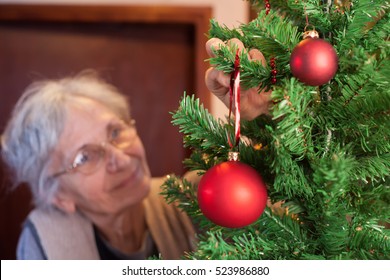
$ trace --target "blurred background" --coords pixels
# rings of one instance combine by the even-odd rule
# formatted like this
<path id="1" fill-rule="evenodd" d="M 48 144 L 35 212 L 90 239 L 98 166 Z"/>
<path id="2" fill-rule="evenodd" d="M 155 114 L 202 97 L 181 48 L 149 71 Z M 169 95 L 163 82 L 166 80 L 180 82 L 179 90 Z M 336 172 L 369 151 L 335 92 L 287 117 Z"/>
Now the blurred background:
<path id="1" fill-rule="evenodd" d="M 176 110 L 183 93 L 194 94 L 216 118 L 224 118 L 227 110 L 220 102 L 211 96 L 204 84 L 204 73 L 208 67 L 205 46 L 210 18 L 215 18 L 219 23 L 232 27 L 248 22 L 252 13 L 248 1 L 240 0 L 83 0 L 74 1 L 44 0 L 39 1 L 27 0 L 0 1 L 0 133 L 2 132 L 15 103 L 27 85 L 33 81 L 46 78 L 59 78 L 77 73 L 86 68 L 96 69 L 104 79 L 118 87 L 128 97 L 140 136 L 144 143 L 153 176 L 162 176 L 169 173 L 183 174 L 184 170 L 182 162 L 189 152 L 183 148 L 182 139 L 177 127 L 172 126 L 170 112 Z M 0 165 L 0 259 L 14 259 L 16 246 L 22 223 L 31 208 L 31 197 L 27 186 L 21 186 L 12 192 L 7 171 Z"/>

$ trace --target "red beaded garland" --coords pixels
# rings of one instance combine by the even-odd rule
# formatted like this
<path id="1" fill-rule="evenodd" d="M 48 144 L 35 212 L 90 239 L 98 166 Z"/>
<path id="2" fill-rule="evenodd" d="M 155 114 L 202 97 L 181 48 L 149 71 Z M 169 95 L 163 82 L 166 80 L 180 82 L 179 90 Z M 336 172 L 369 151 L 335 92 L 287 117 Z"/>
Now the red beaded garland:
<path id="1" fill-rule="evenodd" d="M 268 15 L 270 11 L 271 7 L 271 6 L 269 2 L 269 0 L 265 0 L 266 15 Z"/>
<path id="2" fill-rule="evenodd" d="M 271 72 L 272 77 L 271 78 L 271 83 L 274 84 L 277 82 L 276 75 L 277 75 L 276 64 L 276 60 L 273 56 L 270 60 L 270 65 L 272 69 Z"/>

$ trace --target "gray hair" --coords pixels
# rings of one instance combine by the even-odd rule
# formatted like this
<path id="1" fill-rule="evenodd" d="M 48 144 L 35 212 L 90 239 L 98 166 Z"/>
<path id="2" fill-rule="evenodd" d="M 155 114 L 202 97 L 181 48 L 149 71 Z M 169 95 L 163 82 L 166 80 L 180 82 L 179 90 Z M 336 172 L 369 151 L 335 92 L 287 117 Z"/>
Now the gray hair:
<path id="1" fill-rule="evenodd" d="M 53 178 L 48 174 L 50 161 L 50 155 L 53 151 L 63 130 L 66 119 L 66 106 L 70 103 L 77 103 L 80 97 L 86 97 L 104 104 L 124 121 L 130 121 L 130 113 L 127 100 L 115 87 L 102 80 L 95 71 L 87 70 L 75 76 L 56 80 L 46 80 L 34 82 L 27 87 L 15 106 L 10 119 L 1 138 L 1 146 L 2 158 L 13 174 L 15 187 L 21 183 L 28 183 L 32 193 L 35 206 L 40 207 L 50 207 L 52 199 L 59 187 L 58 180 Z"/>

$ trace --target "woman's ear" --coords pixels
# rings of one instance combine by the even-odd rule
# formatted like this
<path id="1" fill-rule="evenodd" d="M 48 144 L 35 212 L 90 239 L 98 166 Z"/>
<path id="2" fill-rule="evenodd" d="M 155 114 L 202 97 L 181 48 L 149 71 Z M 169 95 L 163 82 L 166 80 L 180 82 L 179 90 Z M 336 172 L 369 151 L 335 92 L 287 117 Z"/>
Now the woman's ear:
<path id="1" fill-rule="evenodd" d="M 68 195 L 60 191 L 60 192 L 55 195 L 52 202 L 57 208 L 65 212 L 70 214 L 76 212 L 76 207 L 75 203 L 72 198 Z"/>

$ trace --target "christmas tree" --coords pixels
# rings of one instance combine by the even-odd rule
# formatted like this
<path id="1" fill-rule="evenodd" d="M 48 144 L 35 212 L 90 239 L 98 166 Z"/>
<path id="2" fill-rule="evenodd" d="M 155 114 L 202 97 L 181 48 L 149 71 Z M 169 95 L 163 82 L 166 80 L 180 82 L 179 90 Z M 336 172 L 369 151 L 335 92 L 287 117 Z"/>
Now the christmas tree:
<path id="1" fill-rule="evenodd" d="M 316 0 L 278 0 L 254 1 L 250 3 L 259 10 L 257 18 L 236 28 L 230 29 L 212 20 L 209 35 L 225 41 L 237 37 L 248 48 L 258 48 L 268 61 L 267 65 L 247 60 L 246 54 L 240 54 L 241 87 L 248 88 L 260 86 L 259 90 L 272 89 L 272 107 L 270 115 L 262 115 L 251 121 L 240 121 L 241 137 L 247 140 L 239 142 L 240 162 L 252 166 L 265 182 L 270 202 L 258 219 L 249 225 L 241 227 L 223 227 L 209 220 L 200 209 L 197 194 L 198 186 L 173 175 L 165 183 L 163 193 L 169 202 L 176 202 L 194 221 L 200 229 L 198 249 L 184 257 L 190 259 L 390 259 L 390 253 L 390 210 L 389 206 L 390 198 L 389 176 L 390 170 L 390 111 L 389 14 L 390 2 L 382 0 L 320 1 Z M 184 145 L 192 150 L 191 156 L 184 161 L 187 167 L 205 175 L 214 166 L 226 161 L 231 148 L 227 143 L 236 136 L 233 117 L 223 121 L 214 119 L 196 98 L 185 95 L 173 115 L 173 122 L 183 134 Z M 328 42 L 336 52 L 336 71 L 329 78 L 312 57 L 324 50 L 316 43 L 307 49 L 301 49 L 302 34 L 316 30 L 320 39 L 307 38 L 313 42 Z M 221 47 L 209 62 L 230 75 L 235 71 L 235 48 Z M 293 52 L 297 52 L 299 63 L 292 59 Z M 241 173 L 232 167 L 229 174 Z M 224 204 L 229 204 L 230 200 L 222 197 Z"/>

